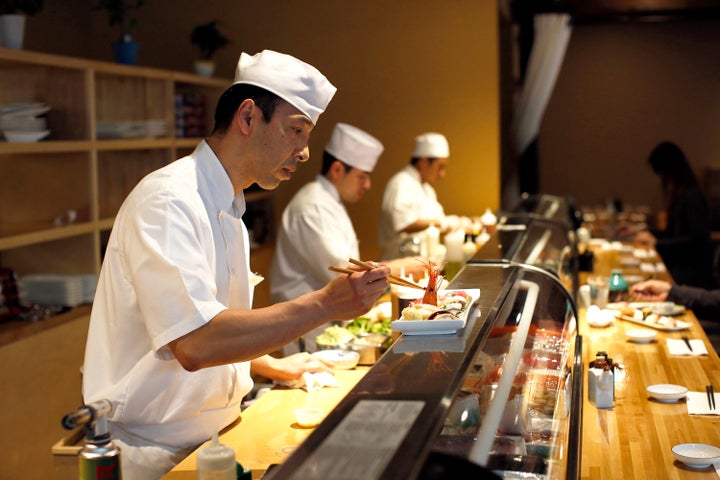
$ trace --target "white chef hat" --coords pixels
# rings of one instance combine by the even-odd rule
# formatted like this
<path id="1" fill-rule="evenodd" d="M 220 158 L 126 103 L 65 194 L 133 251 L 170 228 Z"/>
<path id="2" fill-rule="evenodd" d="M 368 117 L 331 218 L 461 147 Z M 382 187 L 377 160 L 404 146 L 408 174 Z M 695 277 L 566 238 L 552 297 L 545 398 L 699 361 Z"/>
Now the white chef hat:
<path id="1" fill-rule="evenodd" d="M 378 139 L 358 128 L 348 124 L 338 122 L 335 126 L 325 150 L 339 160 L 346 164 L 366 172 L 372 172 L 384 148 L 382 144 Z"/>
<path id="2" fill-rule="evenodd" d="M 447 140 L 442 134 L 430 132 L 418 135 L 415 139 L 413 158 L 419 158 L 423 157 L 430 158 L 445 158 L 449 157 L 449 146 Z"/>
<path id="3" fill-rule="evenodd" d="M 337 90 L 316 68 L 291 56 L 270 50 L 265 50 L 252 56 L 242 52 L 238 62 L 234 83 L 241 83 L 254 85 L 265 89 L 277 95 L 298 109 L 316 123 L 320 115 L 325 109 Z"/>

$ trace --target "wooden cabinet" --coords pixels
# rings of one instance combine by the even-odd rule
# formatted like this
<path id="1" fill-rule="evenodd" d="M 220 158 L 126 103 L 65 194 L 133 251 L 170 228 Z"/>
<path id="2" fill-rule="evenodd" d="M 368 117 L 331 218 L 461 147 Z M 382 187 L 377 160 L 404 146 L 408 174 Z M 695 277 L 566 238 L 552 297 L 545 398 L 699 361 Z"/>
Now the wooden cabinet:
<path id="1" fill-rule="evenodd" d="M 103 248 L 119 206 L 138 180 L 151 171 L 191 152 L 212 125 L 215 105 L 219 96 L 232 82 L 228 79 L 204 78 L 191 74 L 0 48 L 0 105 L 42 102 L 51 108 L 46 115 L 50 136 L 36 143 L 15 143 L 0 141 L 0 267 L 12 268 L 20 275 L 42 272 L 69 274 L 99 272 Z M 193 130 L 184 128 L 190 120 L 200 127 Z M 182 98 L 194 100 L 192 107 L 182 103 Z M 196 133 L 192 138 L 185 137 L 186 132 Z M 183 114 L 189 108 L 193 109 L 189 116 Z"/>

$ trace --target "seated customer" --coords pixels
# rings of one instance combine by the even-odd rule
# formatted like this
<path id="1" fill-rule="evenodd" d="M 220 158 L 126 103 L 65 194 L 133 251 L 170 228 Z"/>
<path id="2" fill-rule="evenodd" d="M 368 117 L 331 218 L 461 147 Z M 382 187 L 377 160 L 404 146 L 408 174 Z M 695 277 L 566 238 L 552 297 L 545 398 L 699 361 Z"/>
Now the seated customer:
<path id="1" fill-rule="evenodd" d="M 710 236 L 711 228 L 709 205 L 683 152 L 675 143 L 663 142 L 653 149 L 648 160 L 654 172 L 660 177 L 667 218 L 666 226 L 662 229 L 634 231 L 623 226 L 619 229 L 618 234 L 634 234 L 633 242 L 653 246 L 662 258 L 674 280 L 680 284 L 708 288 L 712 288 L 714 284 L 712 265 L 713 250 Z"/>
<path id="2" fill-rule="evenodd" d="M 274 302 L 287 301 L 318 289 L 338 275 L 327 268 L 332 265 L 346 266 L 349 258 L 360 258 L 358 239 L 345 205 L 358 202 L 371 187 L 371 174 L 384 148 L 376 138 L 356 127 L 343 123 L 337 123 L 325 148 L 321 171 L 313 181 L 303 186 L 289 203 L 282 214 L 277 241 L 277 246 L 271 266 L 271 295 Z M 424 273 L 424 265 L 412 257 L 385 262 L 397 275 L 401 269 L 420 278 Z M 312 351 L 316 350 L 315 338 L 330 324 L 324 324 L 305 334 L 303 341 L 288 345 L 283 349 L 285 354 L 293 353 L 299 350 Z"/>
<path id="3" fill-rule="evenodd" d="M 718 319 L 720 316 L 720 289 L 706 289 L 692 286 L 672 284 L 669 282 L 661 280 L 648 280 L 631 286 L 631 290 L 637 300 L 642 301 L 664 301 L 673 302 L 684 306 L 693 311 L 698 318 L 709 319 Z"/>

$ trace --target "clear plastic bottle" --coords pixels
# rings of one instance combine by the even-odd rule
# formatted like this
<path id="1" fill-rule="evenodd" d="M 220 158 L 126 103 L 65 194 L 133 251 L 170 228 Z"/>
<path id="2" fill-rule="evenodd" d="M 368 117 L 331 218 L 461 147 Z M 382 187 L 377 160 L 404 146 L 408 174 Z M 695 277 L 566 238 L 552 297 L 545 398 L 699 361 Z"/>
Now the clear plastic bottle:
<path id="1" fill-rule="evenodd" d="M 219 443 L 218 435 L 216 432 L 213 436 L 212 443 L 199 450 L 197 454 L 197 480 L 237 480 L 237 464 L 234 450 L 226 445 Z"/>
<path id="2" fill-rule="evenodd" d="M 609 302 L 619 302 L 627 300 L 629 290 L 628 285 L 622 274 L 621 270 L 617 269 L 613 269 L 611 274 L 609 288 Z"/>

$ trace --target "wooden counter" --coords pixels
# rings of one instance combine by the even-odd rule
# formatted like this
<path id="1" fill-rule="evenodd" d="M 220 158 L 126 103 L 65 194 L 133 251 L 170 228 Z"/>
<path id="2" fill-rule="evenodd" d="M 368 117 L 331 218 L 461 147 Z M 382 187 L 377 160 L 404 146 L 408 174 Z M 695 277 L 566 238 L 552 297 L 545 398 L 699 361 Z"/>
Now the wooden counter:
<path id="1" fill-rule="evenodd" d="M 328 414 L 349 392 L 370 368 L 359 366 L 350 370 L 336 370 L 334 373 L 341 387 L 328 387 L 309 393 L 302 389 L 275 388 L 262 396 L 242 413 L 240 419 L 221 433 L 219 441 L 235 449 L 237 462 L 252 470 L 253 479 L 260 478 L 270 465 L 280 463 L 312 432 L 313 428 L 302 428 L 297 425 L 293 413 L 294 409 L 304 407 L 320 407 Z M 197 476 L 196 469 L 196 452 L 194 452 L 162 478 L 169 480 L 195 480 Z"/>
<path id="2" fill-rule="evenodd" d="M 713 469 L 695 470 L 675 461 L 670 448 L 676 444 L 690 442 L 707 443 L 720 446 L 720 416 L 689 416 L 685 402 L 663 403 L 651 400 L 646 393 L 646 386 L 661 383 L 684 385 L 691 391 L 705 392 L 705 385 L 712 384 L 720 391 L 720 360 L 694 315 L 689 311 L 681 318 L 692 323 L 691 329 L 680 332 L 660 332 L 656 340 L 649 344 L 637 344 L 626 341 L 624 331 L 643 327 L 619 319 L 607 328 L 591 328 L 585 320 L 585 310 L 580 308 L 579 332 L 583 337 L 583 353 L 586 369 L 597 351 L 606 351 L 613 360 L 625 365 L 625 379 L 616 385 L 616 400 L 612 409 L 599 409 L 587 400 L 587 386 L 584 394 L 581 475 L 582 479 L 637 478 L 674 479 L 718 479 Z M 666 344 L 666 338 L 679 338 L 684 334 L 704 341 L 710 355 L 698 357 L 670 356 Z M 596 251 L 596 273 L 609 274 L 609 269 L 621 267 L 620 259 L 628 256 L 614 251 Z M 642 272 L 638 269 L 622 267 L 624 273 L 636 275 Z M 670 279 L 666 271 L 652 274 L 656 278 Z M 660 262 L 658 257 L 642 261 Z"/>

